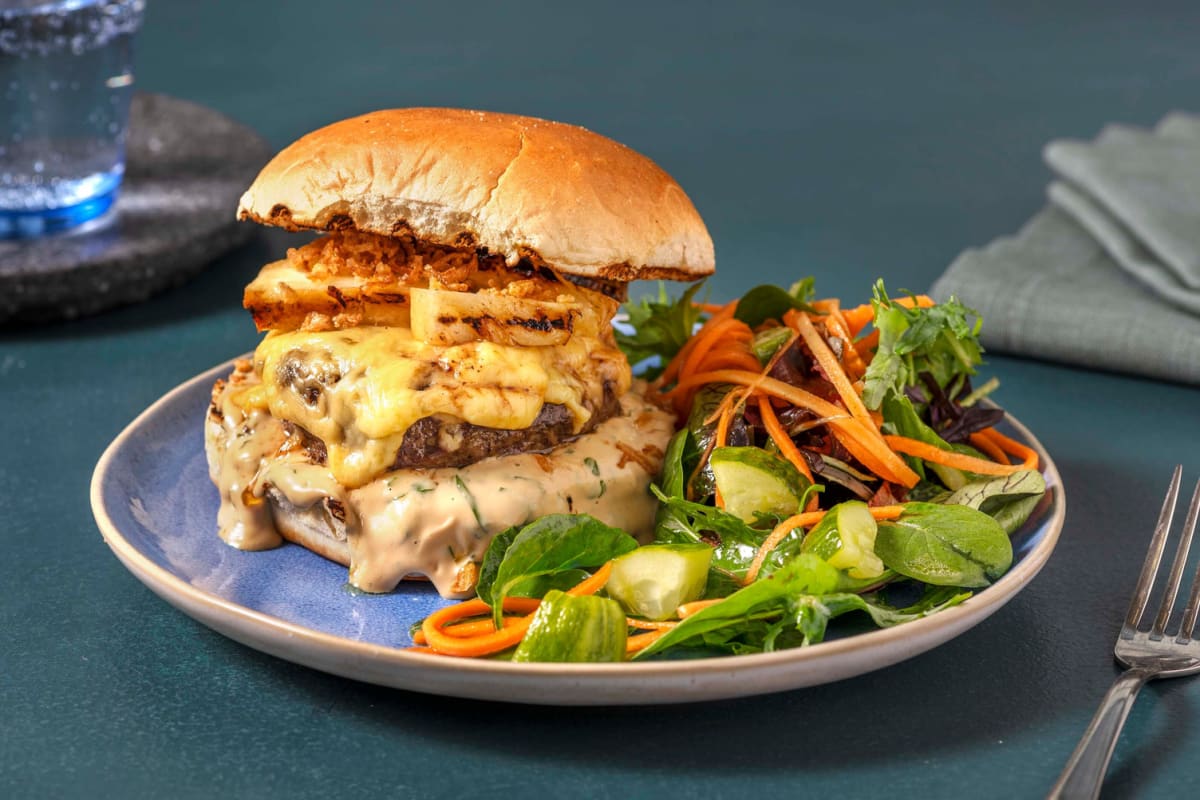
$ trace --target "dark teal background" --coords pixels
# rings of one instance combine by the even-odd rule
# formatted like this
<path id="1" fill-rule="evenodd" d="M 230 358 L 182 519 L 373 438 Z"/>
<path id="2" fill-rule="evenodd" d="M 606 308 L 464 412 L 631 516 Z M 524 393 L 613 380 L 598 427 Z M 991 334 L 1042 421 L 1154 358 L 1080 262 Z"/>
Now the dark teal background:
<path id="1" fill-rule="evenodd" d="M 686 707 L 573 710 L 505 706 L 428 697 L 353 683 L 279 661 L 224 639 L 162 603 L 122 568 L 103 543 L 87 508 L 87 479 L 104 446 L 146 405 L 189 376 L 254 346 L 257 336 L 240 304 L 241 286 L 292 240 L 274 232 L 219 261 L 197 280 L 143 305 L 76 322 L 0 333 L 0 541 L 0 796 L 193 797 L 319 796 L 324 797 L 1040 797 L 1052 783 L 1114 674 L 1110 648 L 1171 468 L 1182 461 L 1193 481 L 1200 472 L 1200 393 L 1196 389 L 997 356 L 988 367 L 1003 383 L 998 399 L 1040 434 L 1064 474 L 1070 512 L 1059 549 L 1035 583 L 996 616 L 957 640 L 895 668 L 837 684 L 780 695 Z M 257 128 L 278 147 L 318 125 L 383 106 L 450 105 L 518 112 L 583 124 L 650 155 L 679 180 L 709 223 L 718 253 L 712 297 L 727 300 L 754 283 L 815 274 L 820 292 L 855 301 L 879 275 L 894 288 L 925 289 L 960 249 L 1013 231 L 1040 207 L 1047 178 L 1039 150 L 1053 136 L 1092 136 L 1109 120 L 1149 125 L 1173 107 L 1200 111 L 1200 15 L 1194 3 L 993 3 L 343 3 L 151 0 L 138 57 L 138 86 L 205 103 Z M 1200 682 L 1176 681 L 1147 689 L 1132 715 L 1106 787 L 1106 797 L 1183 797 L 1200 795 Z"/>

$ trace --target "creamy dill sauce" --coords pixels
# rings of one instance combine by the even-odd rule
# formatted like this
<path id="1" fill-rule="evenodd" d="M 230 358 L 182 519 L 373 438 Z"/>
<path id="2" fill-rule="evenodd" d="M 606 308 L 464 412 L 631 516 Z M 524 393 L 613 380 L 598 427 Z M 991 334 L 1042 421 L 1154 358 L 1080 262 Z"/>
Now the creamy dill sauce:
<path id="1" fill-rule="evenodd" d="M 355 490 L 340 487 L 327 467 L 310 464 L 302 452 L 277 455 L 284 440 L 281 426 L 274 419 L 249 419 L 228 398 L 237 387 L 229 387 L 219 398 L 223 420 L 209 419 L 209 437 L 228 437 L 228 446 L 210 446 L 211 473 L 221 493 L 220 534 L 226 542 L 242 549 L 261 549 L 282 543 L 263 495 L 272 488 L 298 508 L 310 508 L 329 497 L 343 506 L 352 585 L 369 592 L 389 592 L 404 576 L 425 575 L 444 597 L 471 594 L 455 583 L 461 573 L 479 563 L 494 533 L 551 513 L 587 513 L 643 539 L 650 535 L 657 503 L 647 490 L 647 465 L 657 472 L 674 420 L 633 393 L 622 396 L 622 414 L 606 421 L 591 434 L 541 455 L 530 454 L 485 460 L 463 468 L 396 471 Z"/>
<path id="2" fill-rule="evenodd" d="M 249 366 L 240 361 L 222 392 L 214 394 L 213 403 L 206 420 L 206 449 L 210 477 L 217 486 L 220 494 L 218 529 L 221 538 L 230 545 L 243 550 L 262 550 L 279 546 L 283 540 L 275 528 L 270 507 L 259 492 L 256 496 L 254 485 L 265 459 L 280 448 L 285 438 L 282 426 L 264 411 L 257 410 L 247 414 L 232 400 L 248 380 Z"/>

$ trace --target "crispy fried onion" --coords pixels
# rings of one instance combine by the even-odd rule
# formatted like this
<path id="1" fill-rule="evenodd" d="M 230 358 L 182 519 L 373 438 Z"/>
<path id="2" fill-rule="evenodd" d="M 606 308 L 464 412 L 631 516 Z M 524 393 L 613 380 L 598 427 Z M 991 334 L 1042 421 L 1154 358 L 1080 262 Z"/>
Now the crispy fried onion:
<path id="1" fill-rule="evenodd" d="M 477 249 L 445 247 L 402 237 L 385 237 L 355 232 L 338 232 L 288 251 L 287 259 L 266 265 L 246 290 L 243 303 L 252 314 L 259 330 L 333 330 L 365 325 L 411 326 L 417 338 L 446 346 L 479 339 L 518 346 L 549 346 L 562 344 L 574 334 L 596 336 L 607 329 L 618 303 L 598 292 L 572 284 L 547 268 L 536 268 L 523 261 L 510 269 L 503 258 Z"/>

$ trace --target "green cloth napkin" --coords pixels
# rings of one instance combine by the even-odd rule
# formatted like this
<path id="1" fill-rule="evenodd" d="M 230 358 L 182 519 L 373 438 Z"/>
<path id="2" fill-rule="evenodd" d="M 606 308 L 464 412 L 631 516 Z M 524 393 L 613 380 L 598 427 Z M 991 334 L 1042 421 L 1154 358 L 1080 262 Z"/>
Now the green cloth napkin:
<path id="1" fill-rule="evenodd" d="M 984 248 L 968 250 L 957 258 L 930 291 L 941 300 L 953 294 L 978 310 L 984 319 L 983 343 L 988 349 L 1183 382 L 1200 383 L 1200 117 L 1173 113 L 1152 132 L 1111 125 L 1093 142 L 1057 141 L 1046 147 L 1046 160 L 1061 178 L 1049 187 L 1050 204 L 1015 236 L 1002 238 Z"/>

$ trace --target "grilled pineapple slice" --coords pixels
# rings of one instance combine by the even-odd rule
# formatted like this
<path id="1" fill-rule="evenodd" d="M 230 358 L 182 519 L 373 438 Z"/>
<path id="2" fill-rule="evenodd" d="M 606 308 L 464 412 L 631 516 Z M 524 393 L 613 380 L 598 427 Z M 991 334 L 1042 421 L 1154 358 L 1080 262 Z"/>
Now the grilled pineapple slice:
<path id="1" fill-rule="evenodd" d="M 434 344 L 448 346 L 482 339 L 499 344 L 517 346 L 555 346 L 567 343 L 585 315 L 581 304 L 518 298 L 500 294 L 457 292 L 414 288 L 410 290 L 411 304 L 411 328 L 416 339 Z"/>
<path id="2" fill-rule="evenodd" d="M 353 275 L 335 275 L 316 279 L 287 260 L 281 260 L 267 265 L 246 288 L 243 306 L 251 312 L 258 330 L 294 330 L 303 327 L 314 329 L 350 327 L 354 325 L 382 325 L 409 326 L 409 286 L 399 281 L 365 281 Z M 313 324 L 314 316 L 329 319 L 327 325 Z"/>

